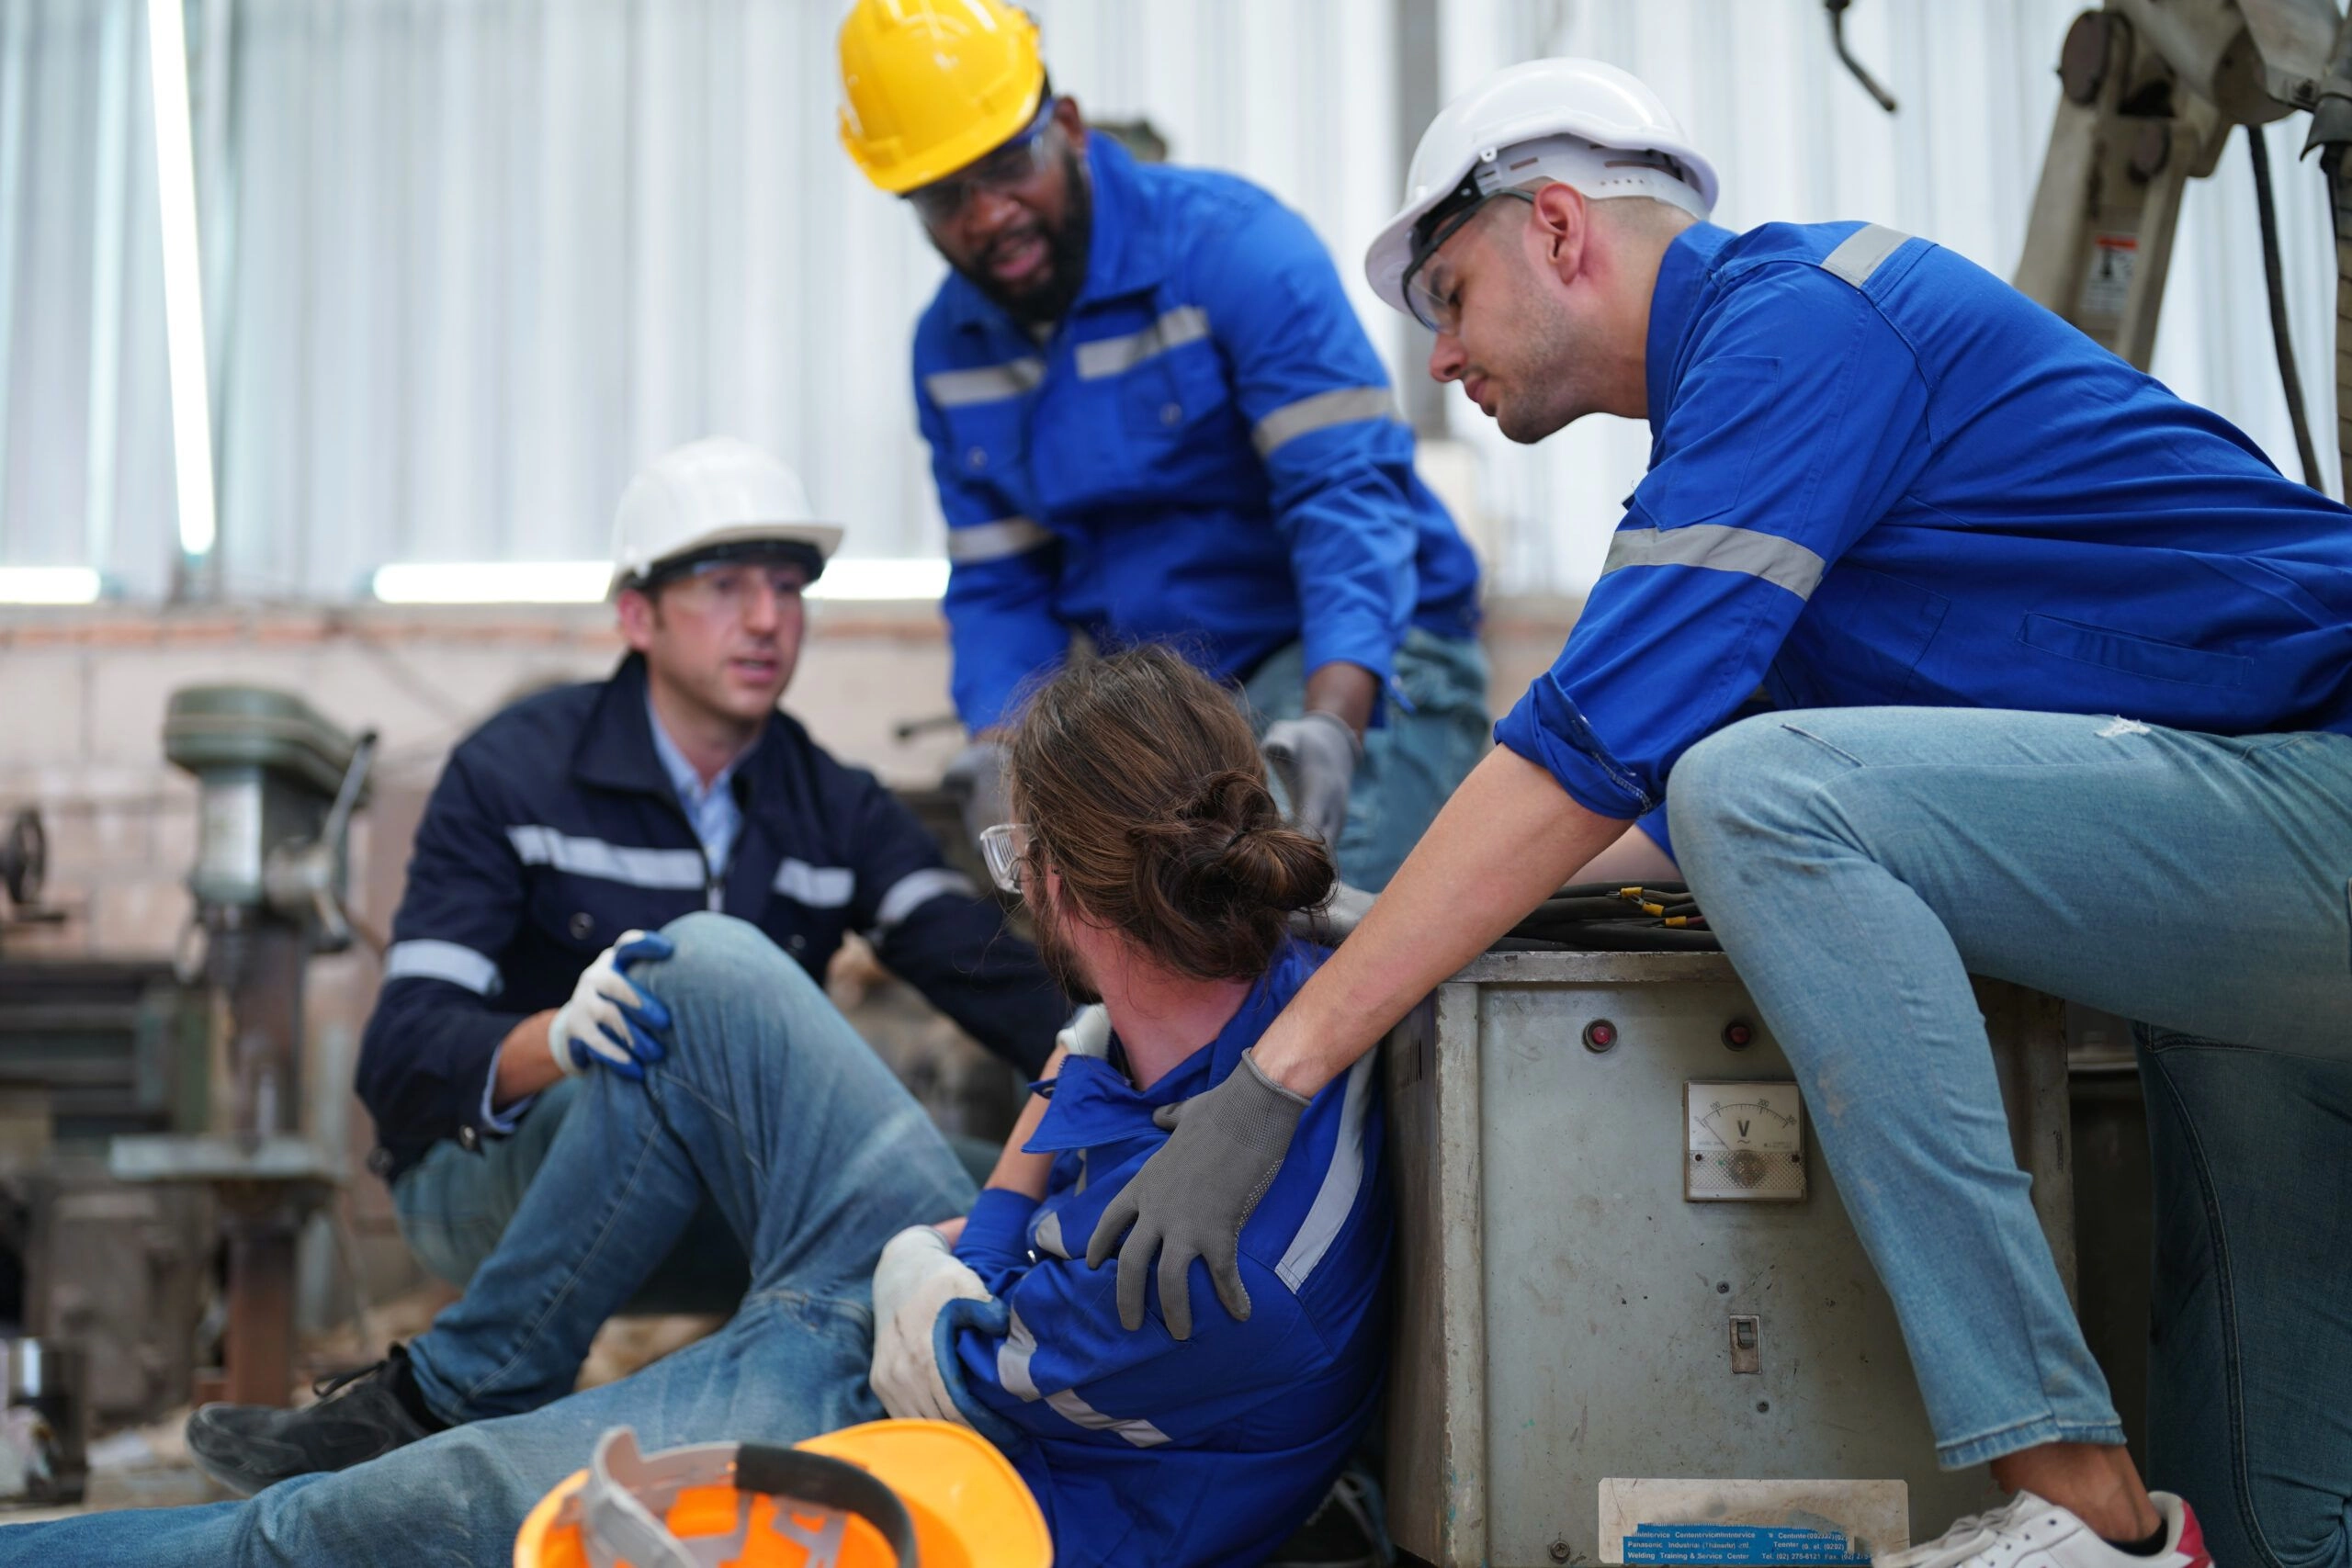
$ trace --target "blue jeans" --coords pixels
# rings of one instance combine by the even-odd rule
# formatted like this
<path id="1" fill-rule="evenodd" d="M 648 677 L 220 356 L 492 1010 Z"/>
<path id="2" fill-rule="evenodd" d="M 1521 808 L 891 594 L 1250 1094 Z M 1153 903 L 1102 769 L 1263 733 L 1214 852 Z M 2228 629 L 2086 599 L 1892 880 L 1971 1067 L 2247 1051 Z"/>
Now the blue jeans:
<path id="1" fill-rule="evenodd" d="M 1405 700 L 1386 692 L 1384 722 L 1368 731 L 1353 780 L 1337 857 L 1341 878 L 1370 892 L 1384 888 L 1453 790 L 1484 756 L 1490 743 L 1491 722 L 1487 707 L 1488 668 L 1483 649 L 1475 639 L 1444 637 L 1413 627 L 1396 655 L 1395 676 Z M 1305 696 L 1304 646 L 1295 642 L 1275 651 L 1252 673 L 1243 688 L 1261 734 L 1272 721 L 1300 716 Z"/>
<path id="2" fill-rule="evenodd" d="M 504 1568 L 522 1518 L 541 1495 L 583 1464 L 599 1432 L 628 1423 L 647 1450 L 720 1439 L 790 1442 L 883 1414 L 866 1383 L 872 1340 L 869 1280 L 882 1245 L 899 1228 L 966 1212 L 972 1184 L 926 1116 L 796 964 L 747 923 L 697 913 L 670 925 L 677 956 L 631 972 L 675 1017 L 669 1055 L 640 1088 L 602 1072 L 588 1074 L 513 1223 L 460 1301 L 410 1347 L 422 1389 L 436 1412 L 468 1422 L 349 1472 L 289 1480 L 248 1501 L 172 1510 L 117 1513 L 0 1530 L 0 1565 L 85 1562 L 132 1565 L 463 1563 Z M 734 1319 L 718 1332 L 616 1383 L 575 1395 L 569 1393 L 595 1329 L 660 1264 L 706 1194 L 717 1202 L 752 1261 L 752 1286 Z"/>
<path id="3" fill-rule="evenodd" d="M 2352 1312 L 2342 1303 L 2343 1252 L 2315 1247 L 2346 1230 L 2343 1130 L 2352 1098 L 2352 736 L 2297 734 L 2223 739 L 2092 716 L 1938 709 L 1860 708 L 1770 715 L 1730 727 L 1690 750 L 1672 773 L 1668 807 L 1683 872 L 1795 1069 L 1851 1216 L 1896 1306 L 1945 1465 L 1961 1467 L 2057 1440 L 2120 1445 L 2123 1437 L 2099 1371 L 2085 1346 L 2017 1169 L 1970 972 L 2007 979 L 2154 1025 L 2147 1066 L 2160 1197 L 2160 1268 L 2184 1285 L 2177 1299 L 2159 1278 L 2152 1481 L 2177 1484 L 2199 1506 L 2218 1562 L 2342 1563 L 2352 1473 Z M 2292 1544 L 2290 1555 L 2255 1552 L 2234 1529 Z M 2228 1391 L 2205 1404 L 2175 1390 L 2175 1379 Z M 2326 1224 L 2297 1235 L 2294 1217 L 2325 1213 Z"/>
<path id="4" fill-rule="evenodd" d="M 478 1153 L 443 1141 L 393 1183 L 392 1197 L 401 1236 L 416 1258 L 437 1277 L 463 1289 L 493 1251 L 553 1146 L 566 1115 L 587 1084 L 578 1078 L 562 1080 L 538 1094 L 510 1136 L 485 1141 Z M 718 1204 L 706 1198 L 655 1272 L 626 1305 L 633 1312 L 729 1313 L 743 1298 L 749 1280 L 747 1258 Z"/>

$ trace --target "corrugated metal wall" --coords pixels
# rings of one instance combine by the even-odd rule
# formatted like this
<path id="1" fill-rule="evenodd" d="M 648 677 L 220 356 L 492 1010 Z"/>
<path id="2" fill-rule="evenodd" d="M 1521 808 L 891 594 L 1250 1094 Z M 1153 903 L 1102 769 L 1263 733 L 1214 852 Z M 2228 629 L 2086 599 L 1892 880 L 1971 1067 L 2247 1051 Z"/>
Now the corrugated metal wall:
<path id="1" fill-rule="evenodd" d="M 303 0 L 242 0 L 239 39 L 236 306 L 222 418 L 222 558 L 236 590 L 264 593 L 345 592 L 384 560 L 599 556 L 613 502 L 632 468 L 672 444 L 720 430 L 760 441 L 801 468 L 817 502 L 848 523 L 853 554 L 935 555 L 941 539 L 909 394 L 911 322 L 942 271 L 909 212 L 865 183 L 837 145 L 831 0 L 628 4 L 621 0 L 358 0 L 328 9 Z M 1303 205 L 1327 234 L 1363 232 L 1392 197 L 1393 157 L 1364 158 L 1361 140 L 1390 145 L 1388 38 L 1356 0 L 1266 6 L 1215 0 L 1181 6 L 1040 5 L 1057 83 L 1096 109 L 1147 114 L 1188 157 L 1243 166 Z"/>
<path id="2" fill-rule="evenodd" d="M 933 554 L 940 536 L 906 389 L 908 333 L 940 270 L 910 218 L 854 171 L 833 140 L 832 0 L 206 0 L 198 10 L 228 18 L 228 67 L 210 77 L 223 117 L 204 171 L 215 336 L 223 581 L 237 595 L 344 596 L 385 560 L 596 557 L 627 474 L 666 445 L 717 430 L 761 440 L 798 465 L 862 556 Z M 2074 0 L 1869 0 L 1851 15 L 1853 41 L 1905 101 L 1886 118 L 1836 64 L 1815 0 L 1439 0 L 1440 68 L 1449 96 L 1494 65 L 1551 51 L 1612 59 L 1651 80 L 1723 165 L 1723 220 L 1872 218 L 1946 243 L 2005 276 L 2013 265 L 2056 90 L 2052 68 Z M 0 321 L 6 370 L 0 449 L 0 561 L 102 560 L 132 592 L 162 592 L 174 552 L 144 61 L 134 0 L 20 0 L 0 7 Z M 1307 213 L 1349 275 L 1398 187 L 1394 6 L 1373 0 L 1038 0 L 1056 84 L 1096 115 L 1150 118 L 1182 159 L 1254 176 Z M 2191 195 L 2156 369 L 2293 462 L 2271 358 L 2244 152 Z M 1482 453 L 1486 507 L 1502 522 L 1498 587 L 1571 591 L 1588 581 L 1647 446 L 1642 428 L 1596 418 L 1538 449 L 1512 448 L 1457 400 L 1452 425 Z M 2329 250 L 2316 174 L 2293 160 L 2302 130 L 2295 120 L 2272 131 L 2300 344 L 2322 444 L 2332 425 Z M 1393 363 L 1408 334 L 1357 285 L 1358 306 Z"/>

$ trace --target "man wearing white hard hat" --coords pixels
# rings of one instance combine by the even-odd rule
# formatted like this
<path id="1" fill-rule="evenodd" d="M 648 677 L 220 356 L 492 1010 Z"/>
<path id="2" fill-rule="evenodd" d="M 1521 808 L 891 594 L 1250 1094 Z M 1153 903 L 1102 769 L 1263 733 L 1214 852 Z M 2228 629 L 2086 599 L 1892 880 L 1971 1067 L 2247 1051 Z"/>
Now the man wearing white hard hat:
<path id="1" fill-rule="evenodd" d="M 606 681 L 547 690 L 500 711 L 455 748 L 419 826 L 379 1001 L 364 1035 L 356 1081 L 379 1140 L 370 1166 L 390 1183 L 402 1235 L 425 1266 L 455 1284 L 469 1280 L 515 1213 L 587 1072 L 637 1080 L 661 1054 L 667 1018 L 625 977 L 630 962 L 663 955 L 660 927 L 705 908 L 747 919 L 819 982 L 847 932 L 865 932 L 887 964 L 995 1054 L 1034 1076 L 1070 1009 L 1028 944 L 1003 931 L 1000 908 L 944 864 L 932 836 L 869 773 L 839 763 L 776 705 L 793 675 L 804 632 L 803 589 L 820 574 L 842 531 L 818 518 L 792 470 L 748 443 L 716 437 L 671 450 L 634 478 L 616 512 L 611 593 L 628 653 Z M 674 1309 L 731 1310 L 748 1279 L 743 1251 L 715 1208 L 705 1207 L 641 1299 Z M 242 1484 L 266 1484 L 274 1461 L 265 1413 L 212 1406 L 191 1422 L 191 1446 Z M 397 1396 L 408 1391 L 406 1361 L 397 1352 L 381 1375 Z"/>
<path id="2" fill-rule="evenodd" d="M 1643 83 L 1598 62 L 1549 59 L 1503 70 L 1441 113 L 1416 151 L 1404 208 L 1369 248 L 1372 286 L 1437 333 L 1429 367 L 1522 443 L 1596 412 L 1649 420 L 1655 445 L 1577 628 L 1351 939 L 1251 1050 L 1253 1066 L 1200 1099 L 1096 1230 L 1089 1252 L 1182 1284 L 1197 1256 L 1228 1303 L 1237 1224 L 1283 1155 L 1286 1119 L 1431 990 L 1639 821 L 1670 852 L 1798 1074 L 1847 1206 L 1898 1311 L 1944 1465 L 1989 1464 L 2013 1502 L 1895 1560 L 1906 1568 L 2120 1568 L 2228 1563 L 2346 1562 L 2352 1545 L 2352 1342 L 2339 1287 L 2352 1227 L 2340 1171 L 2352 1064 L 2352 512 L 2282 477 L 2252 443 L 1953 253 L 1872 223 L 1714 227 L 1715 172 Z M 2017 1170 L 1972 971 L 2140 1020 L 2158 1194 L 2151 1472 L 2199 1506 L 2143 1484 Z"/>

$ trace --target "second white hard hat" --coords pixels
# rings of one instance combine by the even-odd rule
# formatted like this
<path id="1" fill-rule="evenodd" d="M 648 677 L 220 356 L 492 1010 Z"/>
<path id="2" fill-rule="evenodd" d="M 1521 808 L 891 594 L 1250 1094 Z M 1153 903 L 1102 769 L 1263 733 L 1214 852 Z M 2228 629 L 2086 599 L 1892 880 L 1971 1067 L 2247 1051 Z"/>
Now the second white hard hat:
<path id="1" fill-rule="evenodd" d="M 663 565 L 726 547 L 767 544 L 798 547 L 809 564 L 812 581 L 842 541 L 842 527 L 816 520 L 800 479 L 789 467 L 752 444 L 729 437 L 711 437 L 676 447 L 658 457 L 633 479 L 618 503 L 614 528 L 612 593 L 643 581 Z"/>
<path id="2" fill-rule="evenodd" d="M 1574 186 L 1589 198 L 1648 196 L 1706 219 L 1717 197 L 1717 175 L 1711 163 L 1692 146 L 1676 118 L 1642 81 L 1622 69 L 1591 59 L 1556 58 L 1528 62 L 1499 70 L 1442 109 L 1419 141 L 1407 178 L 1404 206 L 1370 244 L 1365 258 L 1366 276 L 1376 294 L 1393 308 L 1410 314 L 1404 286 L 1430 215 L 1480 196 L 1546 177 Z"/>

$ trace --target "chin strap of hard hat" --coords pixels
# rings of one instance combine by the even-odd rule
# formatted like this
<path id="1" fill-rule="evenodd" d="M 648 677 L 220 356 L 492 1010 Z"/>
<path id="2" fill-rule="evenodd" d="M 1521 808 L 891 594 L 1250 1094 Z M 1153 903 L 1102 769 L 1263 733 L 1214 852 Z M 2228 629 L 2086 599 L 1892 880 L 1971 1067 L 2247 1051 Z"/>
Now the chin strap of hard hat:
<path id="1" fill-rule="evenodd" d="M 808 1551 L 805 1568 L 839 1568 L 848 1516 L 855 1515 L 872 1525 L 895 1554 L 899 1568 L 920 1568 L 912 1519 L 894 1490 L 869 1472 L 846 1461 L 798 1450 L 755 1444 L 716 1444 L 676 1449 L 648 1458 L 640 1453 L 630 1427 L 610 1428 L 600 1438 L 577 1502 L 582 1544 L 591 1568 L 706 1568 L 707 1558 L 680 1540 L 662 1521 L 681 1493 L 695 1487 L 731 1485 L 741 1494 L 766 1494 L 778 1500 L 769 1528 Z M 731 1542 L 722 1543 L 721 1561 L 741 1555 L 751 1526 L 747 1497 Z"/>

